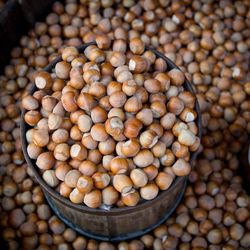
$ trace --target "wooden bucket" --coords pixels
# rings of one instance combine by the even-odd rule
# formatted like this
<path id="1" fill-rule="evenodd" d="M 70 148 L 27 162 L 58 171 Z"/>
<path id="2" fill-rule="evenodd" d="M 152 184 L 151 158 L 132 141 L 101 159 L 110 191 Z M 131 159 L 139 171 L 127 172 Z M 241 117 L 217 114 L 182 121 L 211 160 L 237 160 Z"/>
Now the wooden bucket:
<path id="1" fill-rule="evenodd" d="M 98 240 L 107 241 L 119 241 L 134 238 L 142 235 L 150 231 L 165 221 L 177 207 L 184 193 L 188 177 L 177 177 L 169 189 L 160 193 L 154 200 L 143 202 L 134 207 L 111 208 L 110 210 L 96 209 L 89 208 L 83 204 L 81 205 L 72 203 L 71 201 L 63 197 L 45 183 L 38 171 L 35 161 L 29 158 L 27 151 L 26 131 L 30 128 L 24 121 L 24 111 L 22 112 L 21 131 L 22 146 L 25 158 L 29 166 L 41 187 L 49 204 L 55 213 L 64 223 L 72 228 L 79 233 Z M 168 69 L 178 68 L 172 61 L 154 49 L 150 48 L 146 48 L 156 54 L 156 56 L 165 60 L 168 66 Z M 197 114 L 198 135 L 201 139 L 201 116 L 199 106 L 197 100 L 196 101 L 195 107 Z M 51 72 L 57 62 L 61 61 L 61 57 L 59 57 L 45 68 L 46 71 Z M 184 88 L 192 92 L 193 92 L 191 84 L 185 78 Z M 92 42 L 78 47 L 79 52 L 83 52 L 86 47 L 96 43 Z M 192 164 L 197 155 L 197 151 L 191 154 L 190 163 Z M 35 85 L 31 91 L 32 94 L 36 89 Z"/>

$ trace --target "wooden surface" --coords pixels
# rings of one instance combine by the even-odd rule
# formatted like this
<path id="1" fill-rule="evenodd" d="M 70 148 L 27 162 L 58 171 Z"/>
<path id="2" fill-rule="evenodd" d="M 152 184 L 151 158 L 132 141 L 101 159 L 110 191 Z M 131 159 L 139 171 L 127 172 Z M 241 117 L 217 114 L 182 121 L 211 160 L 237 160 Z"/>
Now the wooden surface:
<path id="1" fill-rule="evenodd" d="M 11 49 L 18 44 L 21 35 L 27 33 L 28 29 L 29 29 L 34 25 L 35 21 L 40 19 L 44 17 L 48 12 L 52 3 L 56 0 L 43 0 L 39 1 L 35 0 L 9 0 L 6 4 L 3 9 L 0 10 L 0 73 L 2 73 L 5 65 L 9 62 Z"/>
<path id="2" fill-rule="evenodd" d="M 98 240 L 111 241 L 120 241 L 138 237 L 152 230 L 159 225 L 169 217 L 179 203 L 185 190 L 187 177 L 180 177 L 171 189 L 171 192 L 164 192 L 154 200 L 146 202 L 148 206 L 138 206 L 127 209 L 112 209 L 111 211 L 107 211 L 99 209 L 103 214 L 94 213 L 90 211 L 84 211 L 84 205 L 82 205 L 82 210 L 63 205 L 62 200 L 58 200 L 47 194 L 46 197 L 51 207 L 59 218 L 66 224 L 79 233 Z M 113 213 L 116 211 L 122 210 L 122 212 Z"/>
<path id="3" fill-rule="evenodd" d="M 243 185 L 246 191 L 250 194 L 250 184 L 249 186 L 250 180 L 250 142 L 249 142 L 245 144 L 244 148 L 241 153 L 240 162 L 240 166 L 238 170 L 239 171 L 239 175 L 242 176 L 243 181 Z"/>
<path id="4" fill-rule="evenodd" d="M 25 17 L 29 24 L 33 25 L 36 21 L 37 20 L 41 19 L 50 9 L 51 4 L 57 0 L 40 0 L 42 1 L 36 0 L 23 0 L 18 2 L 20 3 L 20 4 Z"/>
<path id="5" fill-rule="evenodd" d="M 18 43 L 19 39 L 23 33 L 27 30 L 28 24 L 23 14 L 21 6 L 14 0 L 9 0 L 5 6 L 0 12 L 0 70 L 2 74 L 4 67 L 8 62 L 10 57 L 10 52 L 13 47 Z"/>

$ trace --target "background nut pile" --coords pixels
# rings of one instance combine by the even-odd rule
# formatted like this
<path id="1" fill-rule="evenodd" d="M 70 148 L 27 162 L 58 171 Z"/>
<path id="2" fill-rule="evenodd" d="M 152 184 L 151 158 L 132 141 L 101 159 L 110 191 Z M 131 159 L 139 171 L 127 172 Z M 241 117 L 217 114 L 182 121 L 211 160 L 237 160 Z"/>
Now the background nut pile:
<path id="1" fill-rule="evenodd" d="M 195 98 L 194 94 L 186 90 L 183 85 L 185 78 L 183 73 L 177 69 L 168 70 L 166 62 L 162 59 L 155 56 L 153 52 L 145 49 L 143 41 L 139 38 L 134 38 L 127 44 L 122 40 L 112 40 L 107 36 L 103 34 L 96 37 L 96 45 L 89 45 L 81 55 L 75 47 L 67 47 L 62 50 L 62 61 L 57 63 L 51 74 L 44 71 L 35 73 L 34 80 L 37 90 L 31 95 L 24 96 L 22 103 L 23 108 L 27 110 L 24 116 L 25 122 L 32 127 L 27 131 L 26 136 L 28 143 L 27 151 L 30 158 L 35 160 L 45 182 L 50 186 L 57 189 L 60 194 L 75 203 L 79 204 L 83 203 L 89 207 L 96 208 L 102 205 L 135 206 L 141 199 L 148 200 L 154 199 L 158 194 L 160 190 L 166 190 L 170 187 L 176 176 L 184 176 L 189 174 L 191 170 L 189 162 L 191 153 L 199 149 L 200 142 L 196 123 Z"/>
<path id="2" fill-rule="evenodd" d="M 206 0 L 184 0 L 159 1 L 145 0 L 140 1 L 126 0 L 120 1 L 104 0 L 100 1 L 66 0 L 64 4 L 57 2 L 52 6 L 51 11 L 44 20 L 36 23 L 34 28 L 21 38 L 19 45 L 12 50 L 9 63 L 0 77 L 0 231 L 4 243 L 2 249 L 77 250 L 134 250 L 151 249 L 158 250 L 171 249 L 176 250 L 200 249 L 247 250 L 250 246 L 250 209 L 249 196 L 245 191 L 239 171 L 242 167 L 240 153 L 249 139 L 250 131 L 250 76 L 249 72 L 250 62 L 250 4 L 249 0 L 222 0 L 218 1 Z M 189 176 L 189 182 L 182 201 L 170 218 L 149 233 L 132 240 L 114 243 L 97 241 L 80 235 L 68 227 L 54 215 L 47 204 L 42 191 L 27 167 L 22 153 L 20 135 L 20 102 L 30 89 L 34 81 L 33 72 L 40 70 L 59 55 L 65 46 L 74 46 L 93 41 L 97 34 L 107 34 L 110 38 L 118 40 L 115 44 L 116 48 L 137 36 L 148 46 L 152 46 L 167 56 L 177 64 L 194 85 L 202 114 L 202 130 L 201 151 Z M 61 80 L 54 85 L 61 86 Z M 154 168 L 147 169 L 153 172 Z"/>

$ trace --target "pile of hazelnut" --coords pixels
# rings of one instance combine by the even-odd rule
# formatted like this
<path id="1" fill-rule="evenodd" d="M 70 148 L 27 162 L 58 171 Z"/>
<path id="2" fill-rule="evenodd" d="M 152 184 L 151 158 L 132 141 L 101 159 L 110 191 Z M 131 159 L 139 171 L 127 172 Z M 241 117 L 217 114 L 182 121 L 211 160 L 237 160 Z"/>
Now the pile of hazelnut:
<path id="1" fill-rule="evenodd" d="M 28 144 L 27 151 L 30 158 L 34 160 L 44 180 L 49 186 L 54 188 L 64 197 L 77 204 L 83 204 L 92 208 L 98 208 L 104 205 L 113 207 L 134 206 L 145 200 L 153 200 L 161 191 L 169 189 L 177 176 L 187 176 L 191 172 L 190 159 L 191 154 L 198 150 L 200 143 L 197 124 L 197 112 L 195 108 L 195 95 L 184 88 L 185 76 L 178 68 L 169 70 L 165 60 L 156 56 L 153 51 L 145 49 L 144 44 L 140 38 L 133 38 L 128 44 L 123 40 L 117 40 L 111 41 L 107 35 L 97 35 L 96 44 L 92 44 L 86 47 L 83 53 L 79 53 L 78 49 L 74 47 L 65 47 L 62 52 L 62 61 L 57 63 L 51 73 L 44 71 L 36 72 L 35 78 L 36 92 L 23 98 L 22 105 L 25 110 L 24 120 L 30 127 L 26 134 Z"/>
<path id="2" fill-rule="evenodd" d="M 202 249 L 245 250 L 250 248 L 250 197 L 244 189 L 242 178 L 239 174 L 241 167 L 241 154 L 250 134 L 250 60 L 250 0 L 223 0 L 219 1 L 197 0 L 143 0 L 139 1 L 129 0 L 99 0 L 95 1 L 77 0 L 66 0 L 53 3 L 50 13 L 42 20 L 35 23 L 34 28 L 22 36 L 18 45 L 13 48 L 9 61 L 0 77 L 0 235 L 0 249 L 18 250 L 22 249 L 53 250 L 138 250 L 149 249 L 159 250 L 168 249 L 175 250 Z M 189 176 L 189 182 L 182 201 L 173 214 L 156 229 L 136 239 L 114 243 L 99 241 L 81 235 L 65 225 L 53 212 L 48 205 L 41 188 L 34 179 L 32 173 L 28 167 L 23 155 L 20 134 L 20 103 L 34 81 L 33 72 L 42 69 L 61 53 L 64 46 L 77 46 L 95 40 L 97 34 L 106 34 L 113 39 L 122 39 L 128 42 L 136 37 L 141 38 L 147 46 L 151 46 L 175 62 L 193 85 L 201 111 L 202 129 L 202 139 L 198 157 Z M 171 189 L 161 194 L 171 193 Z"/>

